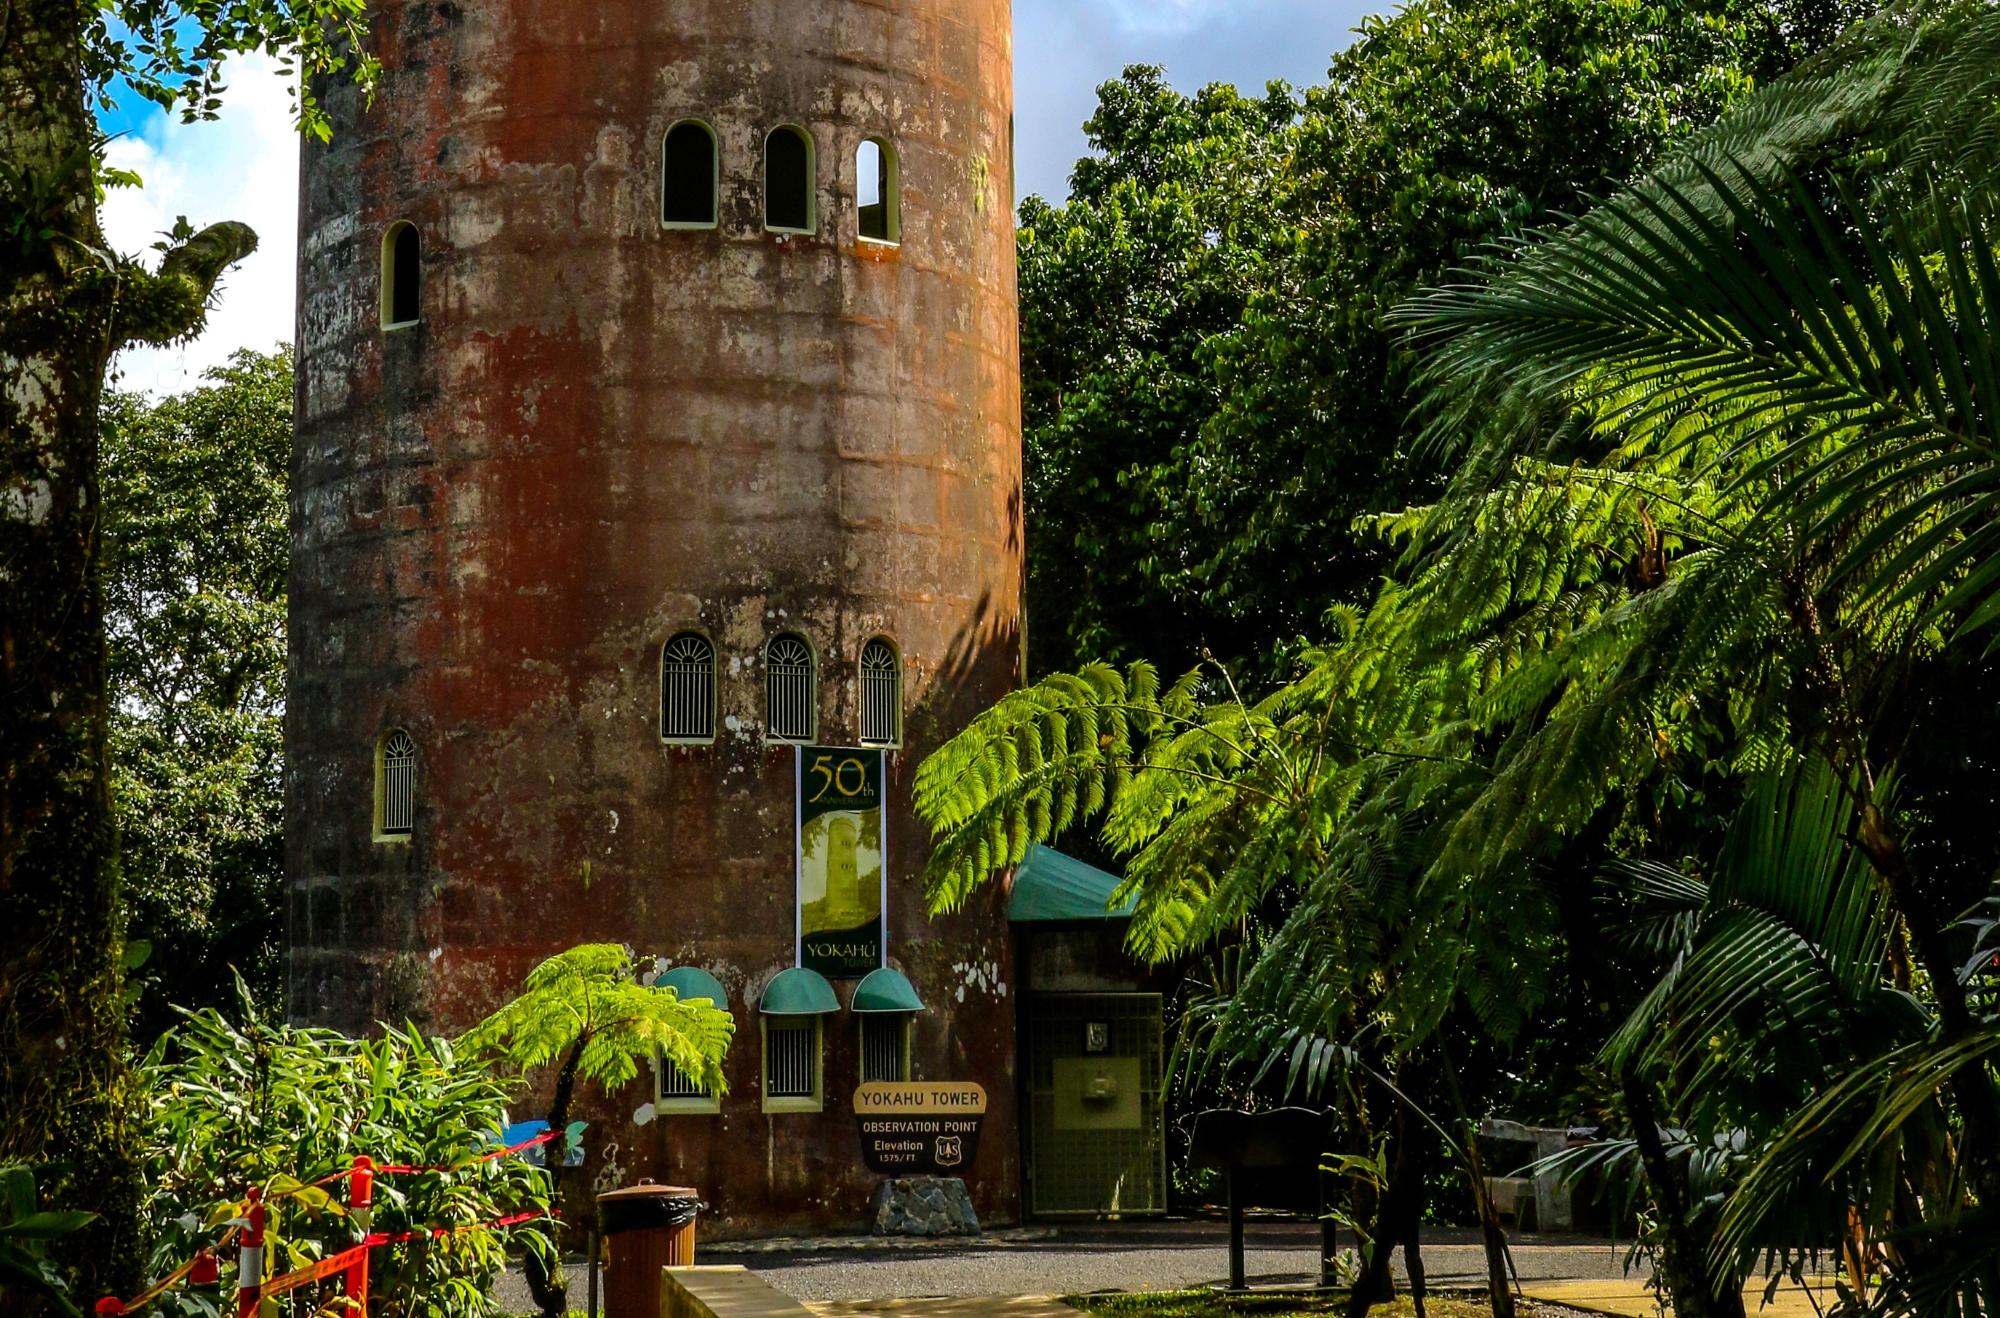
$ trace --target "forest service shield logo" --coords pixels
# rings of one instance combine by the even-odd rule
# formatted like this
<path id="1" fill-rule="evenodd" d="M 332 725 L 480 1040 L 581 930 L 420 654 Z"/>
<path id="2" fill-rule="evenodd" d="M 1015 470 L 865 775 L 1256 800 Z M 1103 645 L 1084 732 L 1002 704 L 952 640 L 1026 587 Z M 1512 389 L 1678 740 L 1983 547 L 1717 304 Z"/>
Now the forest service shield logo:
<path id="1" fill-rule="evenodd" d="M 940 1166 L 950 1167 L 958 1165 L 963 1159 L 961 1137 L 954 1135 L 937 1137 L 935 1144 L 935 1162 Z"/>

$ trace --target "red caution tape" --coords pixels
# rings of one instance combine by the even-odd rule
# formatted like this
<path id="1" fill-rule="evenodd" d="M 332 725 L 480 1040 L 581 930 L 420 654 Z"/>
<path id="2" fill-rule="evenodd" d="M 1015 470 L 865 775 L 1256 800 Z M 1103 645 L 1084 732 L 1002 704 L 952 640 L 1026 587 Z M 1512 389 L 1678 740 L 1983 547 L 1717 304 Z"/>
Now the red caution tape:
<path id="1" fill-rule="evenodd" d="M 357 1246 L 306 1268 L 265 1283 L 260 1292 L 268 1296 L 346 1271 L 366 1251 L 377 1246 L 445 1236 L 473 1230 L 506 1227 L 557 1214 L 530 1211 L 472 1224 L 391 1234 L 370 1234 Z M 213 1250 L 223 1248 L 244 1229 L 233 1225 L 213 1246 L 198 1251 L 196 1255 L 129 1302 L 111 1295 L 101 1298 L 94 1307 L 96 1318 L 125 1318 L 186 1278 L 194 1285 L 214 1285 L 218 1279 L 218 1266 Z M 550 1142 L 564 1132 L 551 1130 L 523 1142 L 485 1152 L 459 1164 L 444 1166 L 393 1165 L 368 1167 L 365 1159 L 312 1182 L 315 1187 L 353 1175 L 356 1207 L 366 1207 L 372 1199 L 372 1175 L 448 1172 L 517 1153 Z M 263 1218 L 260 1189 L 252 1186 L 249 1191 L 251 1229 L 249 1240 L 261 1245 Z"/>
<path id="2" fill-rule="evenodd" d="M 369 1250 L 382 1246 L 447 1236 L 477 1230 L 499 1228 L 520 1224 L 552 1215 L 539 1211 L 526 1211 L 482 1222 L 450 1227 L 440 1227 L 393 1233 L 371 1233 L 358 1244 L 306 1267 L 265 1281 L 258 1292 L 262 1298 L 277 1295 L 345 1272 L 354 1267 Z"/>
<path id="3" fill-rule="evenodd" d="M 117 1318 L 134 1313 L 186 1278 L 196 1285 L 213 1284 L 216 1279 L 214 1254 L 206 1248 L 197 1252 L 195 1256 L 130 1301 L 125 1301 L 113 1296 L 105 1296 L 96 1303 L 93 1311 L 101 1318 Z M 233 1225 L 217 1242 L 213 1248 L 219 1249 L 227 1245 L 243 1228 Z"/>
<path id="4" fill-rule="evenodd" d="M 429 1166 L 401 1164 L 379 1165 L 373 1168 L 374 1174 L 413 1174 L 450 1172 L 521 1152 L 552 1141 L 562 1135 L 562 1131 L 549 1131 L 519 1143 L 488 1151 L 458 1164 Z"/>
<path id="5" fill-rule="evenodd" d="M 265 1281 L 259 1289 L 259 1298 L 266 1298 L 346 1272 L 358 1264 L 372 1246 L 365 1240 L 362 1244 L 321 1260 L 308 1267 Z"/>
<path id="6" fill-rule="evenodd" d="M 371 1233 L 363 1242 L 366 1247 L 389 1244 L 398 1244 L 420 1239 L 435 1238 L 476 1230 L 509 1227 L 556 1214 L 537 1210 L 517 1213 L 484 1222 L 452 1227 L 442 1227 L 394 1233 Z"/>

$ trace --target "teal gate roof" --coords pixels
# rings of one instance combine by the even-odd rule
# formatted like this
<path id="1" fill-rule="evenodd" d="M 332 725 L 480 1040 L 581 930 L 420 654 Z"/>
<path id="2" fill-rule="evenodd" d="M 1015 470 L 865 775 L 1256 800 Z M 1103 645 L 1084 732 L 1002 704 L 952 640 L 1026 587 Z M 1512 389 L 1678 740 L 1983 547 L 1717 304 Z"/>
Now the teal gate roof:
<path id="1" fill-rule="evenodd" d="M 1114 906 L 1113 897 L 1123 880 L 1117 876 L 1046 846 L 1031 844 L 1016 871 L 1009 904 L 1009 921 L 1019 923 L 1129 918 L 1137 907 L 1136 895 Z"/>

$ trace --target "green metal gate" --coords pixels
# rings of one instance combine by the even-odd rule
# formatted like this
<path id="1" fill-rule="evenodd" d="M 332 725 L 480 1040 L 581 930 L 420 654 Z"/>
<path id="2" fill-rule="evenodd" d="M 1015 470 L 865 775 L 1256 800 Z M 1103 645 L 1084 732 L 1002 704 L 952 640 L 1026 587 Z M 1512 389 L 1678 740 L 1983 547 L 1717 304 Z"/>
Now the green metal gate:
<path id="1" fill-rule="evenodd" d="M 1028 1205 L 1031 1215 L 1125 1216 L 1164 1213 L 1167 1208 L 1163 1095 L 1162 997 L 1157 994 L 1033 994 L 1025 1004 L 1029 1114 Z"/>

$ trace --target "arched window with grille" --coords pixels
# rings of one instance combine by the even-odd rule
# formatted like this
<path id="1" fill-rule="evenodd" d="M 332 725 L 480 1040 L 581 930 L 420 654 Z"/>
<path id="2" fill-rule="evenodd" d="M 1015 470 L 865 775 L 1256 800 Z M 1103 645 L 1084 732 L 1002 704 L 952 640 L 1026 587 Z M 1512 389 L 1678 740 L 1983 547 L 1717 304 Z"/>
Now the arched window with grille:
<path id="1" fill-rule="evenodd" d="M 421 316 L 420 284 L 421 280 L 420 241 L 417 229 L 409 221 L 398 221 L 388 228 L 382 240 L 380 283 L 380 322 L 383 329 L 400 329 L 416 324 Z"/>
<path id="2" fill-rule="evenodd" d="M 675 123 L 664 136 L 662 159 L 662 223 L 666 228 L 703 229 L 716 227 L 719 184 L 719 155 L 713 130 L 704 122 L 691 119 Z"/>
<path id="3" fill-rule="evenodd" d="M 404 729 L 394 728 L 384 733 L 378 743 L 376 759 L 375 836 L 380 841 L 398 841 L 407 839 L 412 833 L 414 824 L 417 750 L 413 737 Z"/>
<path id="4" fill-rule="evenodd" d="M 716 720 L 716 654 L 713 644 L 700 633 L 684 632 L 673 636 L 663 648 L 661 662 L 661 740 L 676 744 L 709 744 L 714 740 Z"/>
<path id="5" fill-rule="evenodd" d="M 769 132 L 765 146 L 765 228 L 773 232 L 811 234 L 816 230 L 814 202 L 816 177 L 812 139 L 804 129 L 794 125 L 783 125 Z"/>
<path id="6" fill-rule="evenodd" d="M 893 245 L 901 241 L 900 184 L 898 159 L 893 147 L 881 139 L 869 138 L 860 143 L 856 157 L 856 181 L 858 216 L 858 235 L 862 240 Z"/>
<path id="7" fill-rule="evenodd" d="M 862 649 L 859 668 L 860 698 L 860 741 L 863 746 L 895 747 L 901 743 L 901 662 L 894 645 L 884 637 L 878 637 L 869 641 Z"/>
<path id="8" fill-rule="evenodd" d="M 812 648 L 803 638 L 793 633 L 783 633 L 771 639 L 765 650 L 767 735 L 770 740 L 803 743 L 812 741 L 816 733 L 816 663 Z"/>

